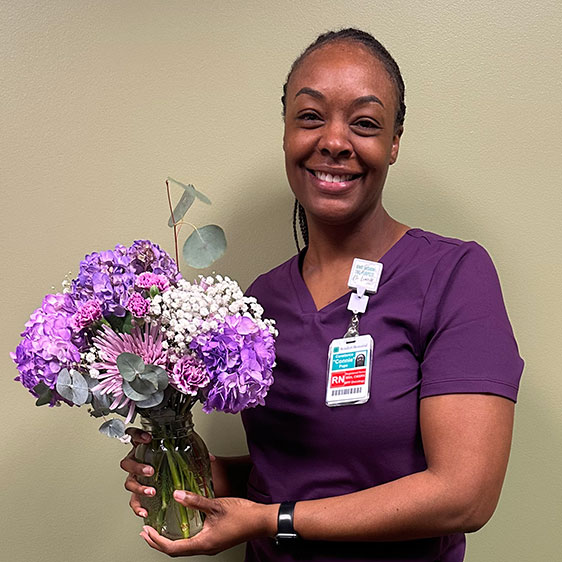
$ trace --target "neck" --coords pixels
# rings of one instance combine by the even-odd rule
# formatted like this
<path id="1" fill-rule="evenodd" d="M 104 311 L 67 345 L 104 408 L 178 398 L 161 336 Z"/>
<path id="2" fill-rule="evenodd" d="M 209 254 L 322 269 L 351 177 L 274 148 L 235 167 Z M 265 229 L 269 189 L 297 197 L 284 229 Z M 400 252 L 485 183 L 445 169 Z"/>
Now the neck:
<path id="1" fill-rule="evenodd" d="M 314 268 L 324 269 L 334 266 L 339 268 L 343 263 L 351 262 L 356 257 L 373 261 L 378 261 L 402 236 L 409 228 L 393 219 L 381 205 L 373 216 L 363 221 L 358 221 L 352 225 L 336 225 L 317 222 L 313 219 L 309 221 L 309 245 L 305 259 L 305 269 Z"/>

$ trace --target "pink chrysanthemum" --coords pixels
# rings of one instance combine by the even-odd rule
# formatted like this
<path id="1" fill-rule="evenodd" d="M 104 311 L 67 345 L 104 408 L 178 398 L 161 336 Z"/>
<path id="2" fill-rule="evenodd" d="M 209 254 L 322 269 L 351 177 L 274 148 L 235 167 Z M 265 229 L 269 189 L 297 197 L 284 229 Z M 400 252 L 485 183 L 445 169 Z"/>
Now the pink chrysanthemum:
<path id="1" fill-rule="evenodd" d="M 158 325 L 146 323 L 144 328 L 135 327 L 130 334 L 122 333 L 117 333 L 106 324 L 100 333 L 93 338 L 93 343 L 99 352 L 100 361 L 92 364 L 93 368 L 100 372 L 94 377 L 102 381 L 92 390 L 99 391 L 103 394 L 108 394 L 114 399 L 110 406 L 110 410 L 128 408 L 128 413 L 125 423 L 129 422 L 132 418 L 135 410 L 135 402 L 129 399 L 124 393 L 122 386 L 123 380 L 116 363 L 117 358 L 121 353 L 128 352 L 140 356 L 146 364 L 158 365 L 165 368 L 168 353 L 162 348 L 162 334 Z"/>

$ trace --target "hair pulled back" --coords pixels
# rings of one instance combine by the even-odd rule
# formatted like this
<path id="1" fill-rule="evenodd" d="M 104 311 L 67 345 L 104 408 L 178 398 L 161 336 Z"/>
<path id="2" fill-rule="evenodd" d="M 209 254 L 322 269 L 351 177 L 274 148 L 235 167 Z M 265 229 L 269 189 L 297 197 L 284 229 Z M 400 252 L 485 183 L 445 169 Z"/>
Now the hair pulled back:
<path id="1" fill-rule="evenodd" d="M 282 113 L 285 117 L 286 105 L 286 99 L 288 84 L 292 75 L 306 57 L 314 51 L 328 44 L 336 42 L 357 42 L 365 47 L 381 62 L 395 86 L 397 105 L 394 127 L 396 131 L 403 126 L 406 111 L 405 98 L 405 87 L 399 67 L 393 58 L 383 45 L 369 33 L 355 28 L 348 28 L 337 31 L 329 31 L 318 36 L 316 40 L 307 47 L 293 63 L 288 74 L 284 85 L 281 100 L 283 107 Z M 305 245 L 308 245 L 308 228 L 305 211 L 296 198 L 293 213 L 293 232 L 297 249 L 300 252 L 297 227 L 298 226 Z"/>

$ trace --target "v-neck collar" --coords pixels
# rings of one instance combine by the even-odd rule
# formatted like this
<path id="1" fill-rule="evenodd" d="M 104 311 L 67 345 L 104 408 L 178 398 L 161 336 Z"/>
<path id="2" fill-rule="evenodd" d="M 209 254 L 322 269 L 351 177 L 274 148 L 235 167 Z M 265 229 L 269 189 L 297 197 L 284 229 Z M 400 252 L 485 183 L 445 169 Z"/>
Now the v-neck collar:
<path id="1" fill-rule="evenodd" d="M 301 264 L 304 258 L 305 250 L 303 249 L 300 254 L 294 257 L 290 265 L 290 275 L 295 293 L 303 314 L 311 314 L 320 315 L 327 314 L 334 310 L 346 305 L 349 299 L 350 291 L 332 301 L 320 309 L 317 309 L 315 303 L 302 275 L 301 268 Z M 401 237 L 378 261 L 383 264 L 383 270 L 379 286 L 383 285 L 391 272 L 391 266 L 402 252 L 407 240 L 412 232 L 420 229 L 408 229 Z"/>

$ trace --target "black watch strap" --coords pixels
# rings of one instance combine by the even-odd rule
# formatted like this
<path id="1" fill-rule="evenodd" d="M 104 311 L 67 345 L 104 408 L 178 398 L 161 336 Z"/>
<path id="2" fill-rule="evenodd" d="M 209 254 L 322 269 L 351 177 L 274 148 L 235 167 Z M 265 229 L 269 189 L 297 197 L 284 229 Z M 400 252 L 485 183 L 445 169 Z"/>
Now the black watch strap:
<path id="1" fill-rule="evenodd" d="M 281 502 L 278 513 L 278 522 L 277 533 L 275 537 L 277 545 L 289 544 L 299 538 L 299 537 L 294 528 L 293 524 L 294 510 L 296 502 L 292 501 Z"/>

